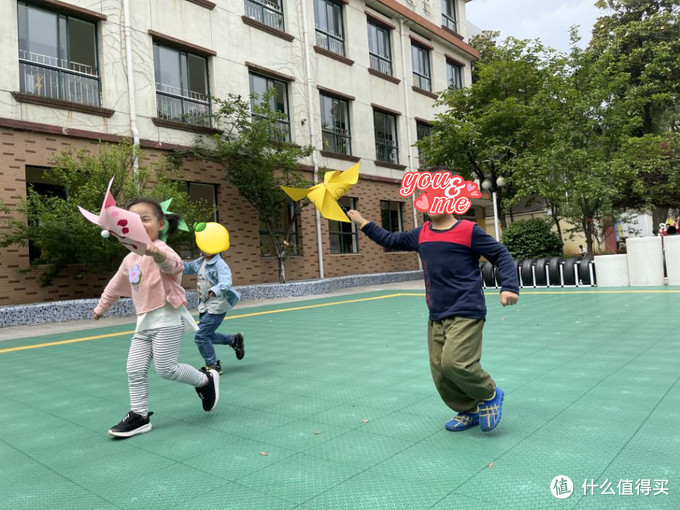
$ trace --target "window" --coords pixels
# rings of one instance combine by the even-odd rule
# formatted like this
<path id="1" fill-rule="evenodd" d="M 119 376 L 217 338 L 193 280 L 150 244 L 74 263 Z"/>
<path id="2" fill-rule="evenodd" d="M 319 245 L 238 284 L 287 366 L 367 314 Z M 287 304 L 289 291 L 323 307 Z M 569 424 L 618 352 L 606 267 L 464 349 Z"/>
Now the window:
<path id="1" fill-rule="evenodd" d="M 447 59 L 447 80 L 448 88 L 453 89 L 462 89 L 462 67 L 459 65 Z"/>
<path id="2" fill-rule="evenodd" d="M 384 201 L 380 201 L 381 215 L 381 223 L 382 227 L 391 232 L 403 232 L 402 207 L 402 202 Z M 384 247 L 384 251 L 394 251 L 392 250 Z"/>
<path id="3" fill-rule="evenodd" d="M 429 56 L 429 50 L 423 46 L 416 43 L 412 43 L 412 55 L 413 77 L 413 85 L 427 91 L 431 91 L 431 76 Z"/>
<path id="4" fill-rule="evenodd" d="M 329 220 L 330 248 L 331 254 L 335 254 L 358 253 L 358 230 L 356 226 L 353 222 L 349 223 Z M 346 209 L 356 209 L 356 199 L 354 198 L 343 196 L 337 202 Z"/>
<path id="5" fill-rule="evenodd" d="M 299 234 L 299 216 L 296 222 L 292 225 L 292 219 L 294 212 L 294 204 L 283 205 L 279 213 L 274 219 L 274 232 L 279 239 L 284 240 L 291 223 L 292 227 L 288 250 L 288 254 L 292 256 L 301 255 L 301 248 Z M 272 239 L 265 222 L 260 221 L 259 226 L 260 248 L 261 256 L 276 256 L 276 250 Z"/>
<path id="6" fill-rule="evenodd" d="M 327 50 L 345 57 L 344 40 L 344 34 L 342 18 L 342 6 L 330 0 L 315 0 L 316 40 L 317 45 Z"/>
<path id="7" fill-rule="evenodd" d="M 187 182 L 187 189 L 188 197 L 191 202 L 203 202 L 207 207 L 211 208 L 215 211 L 212 218 L 203 220 L 204 221 L 210 221 L 219 222 L 217 204 L 217 185 L 212 184 L 193 182 Z"/>
<path id="8" fill-rule="evenodd" d="M 159 118 L 167 120 L 203 126 L 211 126 L 210 115 L 208 71 L 207 58 L 195 54 L 154 43 L 154 55 L 157 108 L 157 114 Z"/>
<path id="9" fill-rule="evenodd" d="M 201 218 L 201 221 L 210 221 L 219 222 L 217 203 L 217 185 L 205 183 L 193 182 L 186 182 L 187 190 L 189 201 L 195 203 L 200 202 L 214 211 L 211 217 Z M 196 258 L 202 254 L 193 240 L 192 234 L 192 241 L 180 244 L 178 252 L 182 258 Z"/>
<path id="10" fill-rule="evenodd" d="M 456 25 L 457 27 L 456 17 L 455 0 L 442 0 L 441 4 L 442 8 L 442 25 L 446 28 L 454 32 L 457 32 Z"/>
<path id="11" fill-rule="evenodd" d="M 395 164 L 399 164 L 398 149 L 397 126 L 397 118 L 395 115 L 377 110 L 374 110 L 374 129 L 376 148 L 376 160 Z"/>
<path id="12" fill-rule="evenodd" d="M 40 9 L 20 2 L 18 6 L 20 91 L 24 93 L 83 104 L 97 107 L 101 106 L 100 78 L 98 69 L 97 46 L 97 29 L 94 23 Z"/>
<path id="13" fill-rule="evenodd" d="M 288 101 L 287 83 L 282 81 L 250 72 L 251 106 L 262 105 L 263 98 L 269 89 L 274 89 L 275 94 L 269 98 L 269 109 L 274 112 L 282 113 L 284 118 L 277 122 L 279 133 L 275 136 L 275 140 L 279 142 L 290 142 L 291 138 L 290 121 L 290 113 Z M 253 118 L 256 119 L 257 115 L 253 113 Z"/>
<path id="14" fill-rule="evenodd" d="M 284 31 L 283 0 L 245 0 L 245 10 L 246 16 L 275 29 Z"/>
<path id="15" fill-rule="evenodd" d="M 26 166 L 26 183 L 27 193 L 36 193 L 41 201 L 53 197 L 67 199 L 67 191 L 65 186 L 61 184 L 52 176 L 48 172 L 49 168 L 45 168 L 30 166 Z M 45 258 L 41 249 L 30 240 L 28 244 L 29 252 L 29 262 L 35 262 L 50 263 Z"/>
<path id="16" fill-rule="evenodd" d="M 321 94 L 321 112 L 323 147 L 324 150 L 340 154 L 351 155 L 351 136 L 349 120 L 349 106 L 348 101 L 334 97 L 325 94 Z"/>
<path id="17" fill-rule="evenodd" d="M 431 136 L 433 130 L 431 125 L 423 122 L 418 121 L 416 122 L 417 140 L 419 141 L 423 139 Z M 423 168 L 425 164 L 424 159 L 424 153 L 422 148 L 418 147 L 419 167 Z"/>
<path id="18" fill-rule="evenodd" d="M 392 75 L 392 63 L 390 37 L 390 30 L 369 19 L 368 24 L 369 57 L 370 63 L 370 67 L 375 70 L 388 75 Z"/>

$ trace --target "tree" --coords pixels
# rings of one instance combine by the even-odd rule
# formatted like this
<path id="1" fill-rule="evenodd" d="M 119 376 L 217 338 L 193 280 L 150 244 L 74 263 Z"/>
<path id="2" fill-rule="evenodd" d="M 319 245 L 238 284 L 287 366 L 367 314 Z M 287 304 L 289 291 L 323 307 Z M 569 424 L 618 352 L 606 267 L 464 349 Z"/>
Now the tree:
<path id="1" fill-rule="evenodd" d="M 676 0 L 598 0 L 596 6 L 610 10 L 607 14 L 597 19 L 589 47 L 597 59 L 599 67 L 604 68 L 615 66 L 628 75 L 628 80 L 618 99 L 625 102 L 630 110 L 638 112 L 643 122 L 630 134 L 643 140 L 628 143 L 625 157 L 641 157 L 639 164 L 633 159 L 621 159 L 620 164 L 640 168 L 643 173 L 640 177 L 646 186 L 645 195 L 632 193 L 630 189 L 622 189 L 618 202 L 632 208 L 652 208 L 655 233 L 660 221 L 665 221 L 670 207 L 677 207 L 680 197 L 673 185 L 677 178 L 677 172 L 663 162 L 656 168 L 650 168 L 650 155 L 655 154 L 665 158 L 658 150 L 660 141 L 654 139 L 648 135 L 665 135 L 670 131 L 678 131 L 680 127 L 680 6 Z"/>
<path id="2" fill-rule="evenodd" d="M 190 154 L 201 159 L 218 163 L 224 170 L 226 180 L 236 187 L 240 194 L 257 212 L 260 222 L 264 224 L 273 245 L 279 266 L 279 282 L 286 282 L 285 261 L 298 248 L 291 241 L 292 234 L 302 209 L 308 202 L 294 203 L 285 194 L 279 186 L 305 187 L 313 184 L 303 178 L 299 160 L 311 154 L 312 147 L 300 147 L 287 142 L 288 133 L 285 114 L 275 111 L 275 90 L 271 89 L 261 97 L 254 95 L 249 103 L 240 96 L 230 94 L 227 99 L 212 99 L 217 107 L 214 114 L 215 126 L 223 130 L 212 136 L 209 143 L 198 139 Z M 289 220 L 283 233 L 277 223 L 283 211 L 289 211 Z M 178 154 L 185 157 L 190 153 Z"/>
<path id="3" fill-rule="evenodd" d="M 437 115 L 433 128 L 432 136 L 419 142 L 418 146 L 423 151 L 426 164 L 449 167 L 466 178 L 476 178 L 482 181 L 488 177 L 491 183 L 491 189 L 498 192 L 499 213 L 504 226 L 503 201 L 512 194 L 512 160 L 541 140 L 540 128 L 536 122 L 531 122 L 536 107 L 533 98 L 542 88 L 546 78 L 547 65 L 551 58 L 552 53 L 536 41 L 520 40 L 509 38 L 500 44 L 497 32 L 485 32 L 470 42 L 480 50 L 480 58 L 474 65 L 474 81 L 471 86 L 460 90 L 449 90 L 443 94 L 438 104 L 447 107 L 446 112 Z M 504 177 L 509 185 L 505 188 L 495 188 L 498 177 Z"/>
<path id="4" fill-rule="evenodd" d="M 541 125 L 549 126 L 544 143 L 540 148 L 523 155 L 516 165 L 515 180 L 523 195 L 537 194 L 542 197 L 564 218 L 579 226 L 586 239 L 588 253 L 593 254 L 593 242 L 616 213 L 616 201 L 622 189 L 629 187 L 638 191 L 640 182 L 632 168 L 616 164 L 617 157 L 628 136 L 640 123 L 640 115 L 629 110 L 626 103 L 618 100 L 626 84 L 627 74 L 615 66 L 603 69 L 591 51 L 580 49 L 574 44 L 570 53 L 554 61 L 544 88 L 535 97 L 537 117 L 541 119 Z"/>
<path id="5" fill-rule="evenodd" d="M 152 171 L 142 166 L 136 175 L 131 171 L 134 151 L 130 143 L 116 146 L 102 145 L 96 153 L 65 151 L 55 156 L 50 167 L 44 171 L 43 179 L 54 184 L 52 193 L 39 193 L 31 184 L 27 188 L 27 198 L 19 203 L 17 212 L 11 211 L 4 203 L 0 205 L 6 216 L 1 220 L 5 229 L 0 231 L 0 246 L 29 246 L 39 255 L 32 263 L 32 268 L 40 267 L 42 272 L 39 278 L 40 285 L 49 285 L 69 264 L 79 264 L 86 271 L 99 273 L 113 271 L 128 252 L 120 243 L 102 238 L 99 230 L 82 216 L 77 205 L 96 213 L 100 210 L 109 180 L 113 177 L 112 193 L 121 207 L 134 198 L 141 196 L 163 200 L 173 198 L 172 211 L 182 215 L 190 224 L 204 217 L 209 208 L 204 204 L 190 204 L 186 189 L 178 178 L 178 174 L 168 165 L 162 163 Z M 170 244 L 177 247 L 194 242 L 187 232 L 172 237 Z"/>

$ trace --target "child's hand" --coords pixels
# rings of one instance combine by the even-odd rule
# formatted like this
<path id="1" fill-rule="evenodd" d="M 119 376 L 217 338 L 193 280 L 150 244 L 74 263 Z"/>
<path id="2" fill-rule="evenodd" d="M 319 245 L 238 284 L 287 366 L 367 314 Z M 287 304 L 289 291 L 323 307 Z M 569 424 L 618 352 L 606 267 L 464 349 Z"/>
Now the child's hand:
<path id="1" fill-rule="evenodd" d="M 147 244 L 145 252 L 145 255 L 152 256 L 155 262 L 162 263 L 166 259 L 164 255 L 160 250 L 160 248 L 153 244 Z"/>
<path id="2" fill-rule="evenodd" d="M 500 301 L 503 306 L 515 305 L 518 301 L 519 296 L 516 293 L 508 291 L 502 291 L 500 295 Z"/>
<path id="3" fill-rule="evenodd" d="M 361 225 L 366 222 L 366 221 L 358 211 L 352 209 L 346 212 L 349 219 L 358 225 Z"/>
<path id="4" fill-rule="evenodd" d="M 92 317 L 93 320 L 98 320 L 103 316 L 95 312 L 93 312 Z"/>

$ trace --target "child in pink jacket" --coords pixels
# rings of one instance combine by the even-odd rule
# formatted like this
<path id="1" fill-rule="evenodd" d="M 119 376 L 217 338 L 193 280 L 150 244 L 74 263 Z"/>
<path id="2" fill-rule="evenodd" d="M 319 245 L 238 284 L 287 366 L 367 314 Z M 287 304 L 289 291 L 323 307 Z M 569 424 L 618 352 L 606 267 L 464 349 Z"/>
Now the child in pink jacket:
<path id="1" fill-rule="evenodd" d="M 148 411 L 149 382 L 148 373 L 151 360 L 155 362 L 156 371 L 162 378 L 193 385 L 201 399 L 205 411 L 213 410 L 219 399 L 219 375 L 215 370 L 200 371 L 186 364 L 177 363 L 181 339 L 185 331 L 197 329 L 195 321 L 186 308 L 185 292 L 181 285 L 183 265 L 179 256 L 159 238 L 166 222 L 170 221 L 168 234 L 172 234 L 177 228 L 178 217 L 165 216 L 158 202 L 148 199 L 136 199 L 127 209 L 139 215 L 152 244 L 147 245 L 144 256 L 132 252 L 126 256 L 117 272 L 107 285 L 93 314 L 93 319 L 98 320 L 121 297 L 132 297 L 137 315 L 137 326 L 131 341 L 127 363 L 127 369 L 131 409 L 122 420 L 108 431 L 110 435 L 124 438 L 147 432 L 152 428 L 149 417 L 154 413 Z"/>

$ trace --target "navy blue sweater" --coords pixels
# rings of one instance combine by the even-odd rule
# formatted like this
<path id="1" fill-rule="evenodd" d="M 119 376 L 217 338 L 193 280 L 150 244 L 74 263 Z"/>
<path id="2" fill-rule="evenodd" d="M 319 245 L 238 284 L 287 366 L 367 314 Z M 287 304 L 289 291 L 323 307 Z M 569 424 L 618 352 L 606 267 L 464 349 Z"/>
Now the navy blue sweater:
<path id="1" fill-rule="evenodd" d="M 482 279 L 479 267 L 479 257 L 483 256 L 497 266 L 502 282 L 502 291 L 519 292 L 519 283 L 513 260 L 506 247 L 489 235 L 476 223 L 465 220 L 458 220 L 449 230 L 433 230 L 430 222 L 410 231 L 391 233 L 372 221 L 362 228 L 369 238 L 380 245 L 391 249 L 409 251 L 417 251 L 423 263 L 426 299 L 429 310 L 429 318 L 436 321 L 455 316 L 473 319 L 484 319 L 487 311 L 482 287 Z"/>

